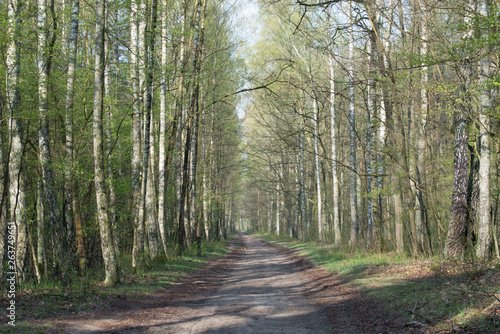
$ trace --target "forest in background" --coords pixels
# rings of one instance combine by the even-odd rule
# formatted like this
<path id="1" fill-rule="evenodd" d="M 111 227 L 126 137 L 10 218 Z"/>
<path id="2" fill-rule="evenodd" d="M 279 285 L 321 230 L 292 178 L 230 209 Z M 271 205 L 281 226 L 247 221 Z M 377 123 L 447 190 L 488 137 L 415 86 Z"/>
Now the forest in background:
<path id="1" fill-rule="evenodd" d="M 500 124 L 498 111 L 499 21 L 498 3 L 487 1 L 376 0 L 372 1 L 262 1 L 260 14 L 262 18 L 261 38 L 249 52 L 249 68 L 257 78 L 280 70 L 280 78 L 265 90 L 255 91 L 245 121 L 250 197 L 245 203 L 250 227 L 257 230 L 335 244 L 340 248 L 353 249 L 361 248 L 410 254 L 414 257 L 440 255 L 451 258 L 473 257 L 483 260 L 499 256 L 498 236 L 499 172 L 500 141 L 497 135 Z"/>
<path id="2" fill-rule="evenodd" d="M 370 249 L 380 252 L 395 251 L 415 257 L 441 255 L 451 258 L 474 257 L 485 261 L 499 256 L 497 216 L 500 193 L 498 91 L 498 4 L 467 0 L 433 2 L 423 0 L 324 1 L 258 1 L 261 27 L 253 42 L 242 48 L 233 31 L 235 4 L 223 1 L 185 0 L 80 1 L 76 0 L 11 0 L 0 5 L 0 49 L 2 82 L 0 88 L 0 253 L 3 274 L 16 271 L 20 282 L 67 281 L 89 269 L 104 270 L 104 284 L 118 284 L 123 260 L 130 261 L 134 272 L 146 270 L 153 263 L 200 248 L 201 240 L 223 240 L 238 227 L 334 244 L 345 249 Z M 238 109 L 244 105 L 246 114 L 240 120 Z M 247 103 L 240 103 L 243 92 Z"/>
<path id="3" fill-rule="evenodd" d="M 66 281 L 77 273 L 85 274 L 86 269 L 105 269 L 104 284 L 113 285 L 120 281 L 120 259 L 130 259 L 134 272 L 144 271 L 155 261 L 181 254 L 197 240 L 216 240 L 227 237 L 235 216 L 235 191 L 239 183 L 238 165 L 241 130 L 236 110 L 242 67 L 235 54 L 236 46 L 231 36 L 231 8 L 220 1 L 78 1 L 39 0 L 33 1 L 4 1 L 0 6 L 0 30 L 6 32 L 0 39 L 2 66 L 0 134 L 0 205 L 0 258 L 4 259 L 1 273 L 17 271 L 19 282 L 44 279 Z M 15 271 L 10 267 L 15 259 Z"/>

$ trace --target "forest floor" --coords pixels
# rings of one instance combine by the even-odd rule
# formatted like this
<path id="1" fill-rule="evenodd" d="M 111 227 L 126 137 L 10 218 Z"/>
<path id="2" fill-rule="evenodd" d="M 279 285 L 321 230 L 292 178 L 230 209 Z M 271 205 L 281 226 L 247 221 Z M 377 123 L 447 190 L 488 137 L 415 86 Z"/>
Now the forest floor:
<path id="1" fill-rule="evenodd" d="M 230 250 L 227 254 L 204 265 L 198 270 L 154 291 L 108 300 L 89 310 L 81 312 L 59 312 L 24 320 L 24 329 L 32 326 L 30 333 L 351 333 L 441 333 L 500 333 L 499 314 L 495 305 L 481 321 L 462 324 L 455 323 L 448 317 L 428 312 L 430 305 L 441 305 L 440 300 L 446 300 L 449 305 L 455 300 L 448 290 L 459 291 L 464 299 L 481 299 L 484 303 L 492 300 L 460 287 L 462 275 L 437 274 L 435 269 L 431 274 L 422 267 L 389 265 L 367 267 L 349 275 L 331 272 L 313 264 L 307 256 L 299 254 L 299 250 L 264 241 L 256 236 L 241 234 L 232 240 Z M 490 281 L 500 279 L 499 275 L 482 273 L 475 276 Z M 397 286 L 388 288 L 387 279 L 395 281 Z"/>

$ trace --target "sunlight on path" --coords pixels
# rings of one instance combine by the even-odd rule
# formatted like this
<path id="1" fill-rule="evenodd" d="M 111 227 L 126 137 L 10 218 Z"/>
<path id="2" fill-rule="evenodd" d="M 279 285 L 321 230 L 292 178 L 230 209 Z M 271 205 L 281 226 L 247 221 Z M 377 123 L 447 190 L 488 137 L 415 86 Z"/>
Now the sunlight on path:
<path id="1" fill-rule="evenodd" d="M 112 316 L 91 321 L 73 321 L 71 328 L 67 328 L 67 333 L 93 333 L 105 331 L 109 333 L 270 333 L 309 333 L 313 334 L 332 333 L 332 328 L 326 314 L 306 301 L 303 294 L 308 282 L 305 276 L 292 264 L 292 260 L 254 236 L 244 235 L 239 237 L 242 242 L 241 248 L 237 249 L 234 256 L 224 265 L 207 272 L 211 277 L 201 278 L 193 284 L 201 284 L 211 280 L 214 281 L 210 287 L 198 294 L 189 295 L 190 285 L 185 286 L 187 297 L 135 311 L 131 310 L 121 315 L 119 311 Z"/>

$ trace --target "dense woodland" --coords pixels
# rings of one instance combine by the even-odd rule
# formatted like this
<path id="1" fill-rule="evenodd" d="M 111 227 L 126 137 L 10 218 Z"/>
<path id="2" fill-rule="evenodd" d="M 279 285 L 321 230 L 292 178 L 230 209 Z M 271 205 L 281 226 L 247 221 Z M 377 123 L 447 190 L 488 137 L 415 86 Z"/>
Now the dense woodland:
<path id="1" fill-rule="evenodd" d="M 268 89 L 255 92 L 245 122 L 249 167 L 248 186 L 252 193 L 247 207 L 253 228 L 304 239 L 318 240 L 353 249 L 361 247 L 378 251 L 395 251 L 416 256 L 442 255 L 452 258 L 472 257 L 482 259 L 498 257 L 499 152 L 498 73 L 498 5 L 487 1 L 426 1 L 377 0 L 373 1 L 267 1 L 263 15 L 262 37 L 251 52 L 249 67 L 258 78 L 279 71 L 280 76 Z"/>
<path id="2" fill-rule="evenodd" d="M 472 257 L 484 260 L 499 257 L 498 228 L 500 181 L 499 153 L 498 72 L 499 11 L 496 2 L 464 0 L 271 1 L 258 0 L 260 28 L 246 45 L 234 32 L 234 12 L 241 9 L 232 1 L 182 0 L 37 0 L 11 0 L 0 3 L 0 76 L 0 154 L 0 255 L 3 273 L 12 271 L 12 259 L 20 281 L 67 280 L 90 269 L 104 268 L 104 284 L 113 285 L 120 281 L 120 264 L 129 260 L 135 272 L 146 270 L 151 263 L 198 249 L 204 241 L 224 239 L 238 227 L 333 244 L 340 248 L 392 251 L 418 256 L 442 255 L 452 258 Z"/>

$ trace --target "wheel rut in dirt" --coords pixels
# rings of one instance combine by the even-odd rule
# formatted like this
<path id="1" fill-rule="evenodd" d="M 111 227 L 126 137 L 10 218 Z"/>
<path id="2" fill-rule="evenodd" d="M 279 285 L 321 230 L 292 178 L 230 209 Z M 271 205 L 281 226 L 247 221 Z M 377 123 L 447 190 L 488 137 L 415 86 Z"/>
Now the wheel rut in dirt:
<path id="1" fill-rule="evenodd" d="M 124 309 L 111 310 L 93 319 L 89 316 L 76 320 L 65 321 L 65 331 L 71 333 L 244 333 L 334 333 L 328 314 L 324 308 L 309 301 L 304 294 L 311 282 L 301 271 L 301 266 L 296 266 L 296 260 L 278 249 L 267 244 L 255 236 L 243 234 L 237 237 L 237 246 L 227 255 L 217 262 L 202 269 L 171 289 L 166 289 L 137 305 Z"/>

